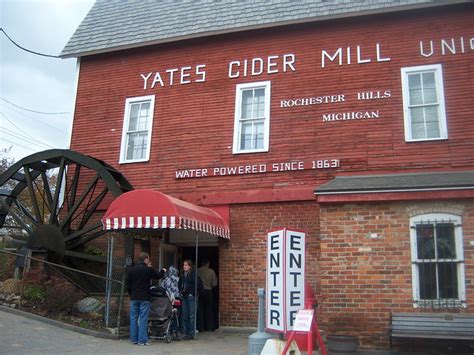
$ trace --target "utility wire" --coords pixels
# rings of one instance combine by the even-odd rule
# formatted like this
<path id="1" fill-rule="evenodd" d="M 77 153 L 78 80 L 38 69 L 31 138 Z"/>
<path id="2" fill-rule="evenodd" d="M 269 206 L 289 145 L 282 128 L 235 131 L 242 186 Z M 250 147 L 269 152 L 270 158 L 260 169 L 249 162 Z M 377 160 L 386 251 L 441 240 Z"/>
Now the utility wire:
<path id="1" fill-rule="evenodd" d="M 1 97 L 0 96 L 0 100 L 6 102 L 11 105 L 21 109 L 27 111 L 34 113 L 40 114 L 51 115 L 56 115 L 69 114 L 69 112 L 46 112 L 33 110 L 22 107 L 11 102 Z"/>
<path id="2" fill-rule="evenodd" d="M 30 115 L 23 111 L 21 111 L 14 107 L 4 106 L 5 109 L 9 110 L 13 113 L 25 117 L 33 122 L 41 124 L 64 133 L 67 133 L 67 131 L 63 129 L 56 127 L 44 122 L 40 119 L 39 118 L 30 116 Z"/>
<path id="3" fill-rule="evenodd" d="M 41 144 L 35 142 L 24 138 L 21 136 L 15 133 L 8 132 L 5 128 L 0 128 L 0 131 L 2 131 L 9 135 L 10 136 L 16 139 L 19 139 L 24 142 L 29 144 L 34 145 L 42 149 L 49 148 L 51 148 L 50 146 L 48 147 L 48 146 L 41 143 Z"/>
<path id="4" fill-rule="evenodd" d="M 34 149 L 30 147 L 26 146 L 23 145 L 13 141 L 7 139 L 3 137 L 0 137 L 0 140 L 3 140 L 13 144 L 34 152 L 39 151 L 36 149 Z"/>
<path id="5" fill-rule="evenodd" d="M 0 28 L 0 30 L 14 45 L 23 50 L 30 53 L 41 56 L 53 58 L 61 58 L 60 56 L 45 54 L 30 50 L 23 47 L 18 44 L 7 34 L 3 28 Z"/>
<path id="6" fill-rule="evenodd" d="M 9 135 L 22 140 L 31 144 L 38 145 L 39 147 L 39 145 L 50 148 L 56 148 L 48 144 L 29 137 L 22 134 L 20 134 L 14 131 L 4 127 L 0 127 L 0 131 L 2 131 Z"/>
<path id="7" fill-rule="evenodd" d="M 25 132 L 20 128 L 13 122 L 2 112 L 0 112 L 0 115 L 6 120 L 13 126 L 23 133 L 18 133 L 13 131 L 6 128 L 4 128 L 5 130 L 13 132 L 19 134 L 27 139 L 31 139 L 44 145 L 49 147 L 54 148 L 54 147 L 46 143 L 41 142 L 40 140 L 32 136 Z M 0 127 L 1 130 L 3 128 L 1 127 Z"/>

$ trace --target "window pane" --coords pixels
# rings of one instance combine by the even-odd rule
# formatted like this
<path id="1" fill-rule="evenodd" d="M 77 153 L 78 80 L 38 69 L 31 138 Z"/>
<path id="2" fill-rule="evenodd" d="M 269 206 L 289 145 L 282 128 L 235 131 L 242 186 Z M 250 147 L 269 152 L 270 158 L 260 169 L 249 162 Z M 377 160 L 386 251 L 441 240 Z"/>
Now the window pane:
<path id="1" fill-rule="evenodd" d="M 141 104 L 141 116 L 148 116 L 149 114 L 150 104 L 149 102 L 145 102 Z"/>
<path id="2" fill-rule="evenodd" d="M 426 122 L 435 122 L 437 125 L 439 120 L 438 117 L 438 107 L 437 105 L 435 106 L 430 106 L 424 107 L 424 113 Z"/>
<path id="3" fill-rule="evenodd" d="M 244 90 L 242 93 L 242 100 L 241 109 L 242 113 L 241 114 L 241 118 L 245 119 L 248 118 L 252 118 L 253 95 L 253 90 Z"/>
<path id="4" fill-rule="evenodd" d="M 410 105 L 418 105 L 423 103 L 421 80 L 420 74 L 411 74 L 408 76 L 408 80 L 410 99 Z"/>
<path id="5" fill-rule="evenodd" d="M 263 149 L 264 145 L 264 135 L 263 130 L 264 132 L 264 126 L 263 122 L 258 122 L 260 123 L 256 123 L 254 128 L 256 132 L 255 141 L 255 148 L 258 149 Z"/>
<path id="6" fill-rule="evenodd" d="M 252 149 L 252 123 L 243 123 L 241 127 L 241 136 L 240 149 L 243 150 Z"/>
<path id="7" fill-rule="evenodd" d="M 411 115 L 411 119 L 412 123 L 424 123 L 424 111 L 423 107 L 418 107 L 416 108 L 412 108 L 410 109 Z"/>
<path id="8" fill-rule="evenodd" d="M 436 106 L 429 106 L 424 108 L 426 124 L 426 132 L 427 138 L 436 138 L 440 137 L 440 131 L 438 119 L 438 107 Z"/>
<path id="9" fill-rule="evenodd" d="M 255 92 L 255 101 L 254 99 L 255 105 L 255 113 L 254 117 L 258 117 L 259 118 L 264 117 L 265 101 L 265 89 L 261 88 L 262 89 L 256 89 Z"/>
<path id="10" fill-rule="evenodd" d="M 140 104 L 132 104 L 130 108 L 130 113 L 129 126 L 128 130 L 130 131 L 134 131 L 137 130 L 138 124 L 138 113 L 140 108 Z"/>
<path id="11" fill-rule="evenodd" d="M 145 154 L 147 147 L 147 136 L 148 136 L 147 132 L 142 132 L 140 133 L 132 133 L 128 134 L 128 140 L 126 158 L 128 160 L 145 159 Z"/>
<path id="12" fill-rule="evenodd" d="M 451 223 L 445 223 L 443 224 L 436 224 L 437 249 L 438 257 L 440 259 L 456 259 L 456 252 L 454 234 L 454 225 Z"/>
<path id="13" fill-rule="evenodd" d="M 436 276 L 436 263 L 424 263 L 418 265 L 420 294 L 420 299 L 437 299 Z"/>
<path id="14" fill-rule="evenodd" d="M 457 267 L 456 263 L 444 262 L 438 264 L 439 288 L 439 298 L 458 298 L 458 286 Z"/>
<path id="15" fill-rule="evenodd" d="M 417 244 L 417 260 L 431 259 L 435 259 L 434 229 L 432 224 L 420 224 L 416 226 Z"/>
<path id="16" fill-rule="evenodd" d="M 435 76 L 434 72 L 426 72 L 422 74 L 423 81 L 424 103 L 426 104 L 435 103 L 437 102 L 437 98 L 435 80 Z"/>
<path id="17" fill-rule="evenodd" d="M 438 124 L 436 123 L 428 123 L 427 126 L 427 133 L 426 138 L 438 138 L 440 137 L 439 128 Z"/>
<path id="18" fill-rule="evenodd" d="M 421 139 L 426 138 L 425 130 L 425 126 L 422 122 L 421 124 L 413 124 L 412 127 L 412 138 L 415 139 Z"/>

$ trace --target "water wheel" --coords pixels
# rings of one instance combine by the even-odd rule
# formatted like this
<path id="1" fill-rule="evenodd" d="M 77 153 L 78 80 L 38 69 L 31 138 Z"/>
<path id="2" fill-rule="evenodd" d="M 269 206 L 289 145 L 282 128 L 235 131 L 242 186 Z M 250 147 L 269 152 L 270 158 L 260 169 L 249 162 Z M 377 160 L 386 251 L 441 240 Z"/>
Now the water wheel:
<path id="1" fill-rule="evenodd" d="M 80 269 L 92 263 L 106 263 L 106 257 L 85 252 L 84 247 L 87 243 L 101 236 L 106 232 L 102 229 L 100 206 L 133 188 L 122 174 L 109 165 L 97 159 L 69 150 L 59 150 L 55 149 L 41 152 L 31 155 L 17 162 L 0 175 L 0 228 L 9 228 L 16 231 L 13 242 L 38 253 L 46 253 L 47 260 Z"/>

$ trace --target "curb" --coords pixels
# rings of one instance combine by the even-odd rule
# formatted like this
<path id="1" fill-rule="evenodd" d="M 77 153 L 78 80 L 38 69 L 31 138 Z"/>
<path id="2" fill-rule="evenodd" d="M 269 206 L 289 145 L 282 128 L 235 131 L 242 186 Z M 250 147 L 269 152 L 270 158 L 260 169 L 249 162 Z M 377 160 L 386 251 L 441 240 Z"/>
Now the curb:
<path id="1" fill-rule="evenodd" d="M 6 312 L 43 322 L 57 327 L 74 331 L 80 333 L 100 338 L 113 339 L 117 340 L 122 338 L 120 336 L 88 329 L 79 327 L 69 324 L 47 318 L 37 315 L 19 310 L 3 306 L 0 306 L 0 311 Z"/>
<path id="2" fill-rule="evenodd" d="M 257 328 L 251 327 L 240 327 L 224 326 L 220 326 L 217 330 L 216 328 L 216 333 L 225 334 L 236 334 L 249 335 L 257 331 Z"/>

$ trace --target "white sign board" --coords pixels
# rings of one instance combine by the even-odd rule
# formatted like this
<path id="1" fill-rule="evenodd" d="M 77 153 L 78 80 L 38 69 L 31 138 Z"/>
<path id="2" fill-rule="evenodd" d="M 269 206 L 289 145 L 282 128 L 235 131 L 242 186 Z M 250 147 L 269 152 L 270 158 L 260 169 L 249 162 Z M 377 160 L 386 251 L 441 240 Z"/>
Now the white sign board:
<path id="1" fill-rule="evenodd" d="M 284 229 L 268 233 L 267 238 L 267 260 L 266 315 L 266 329 L 270 331 L 281 332 L 292 331 L 297 312 L 304 307 L 305 257 L 305 233 L 301 232 Z"/>
<path id="2" fill-rule="evenodd" d="M 296 331 L 309 332 L 311 328 L 313 318 L 314 310 L 311 310 L 306 309 L 302 310 L 299 310 L 296 316 L 295 322 L 294 324 L 293 331 Z"/>

